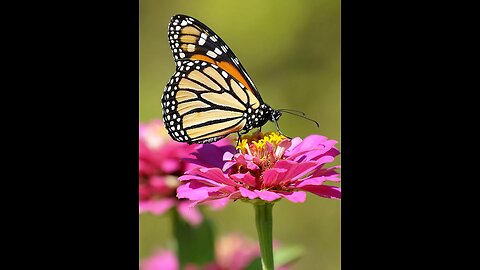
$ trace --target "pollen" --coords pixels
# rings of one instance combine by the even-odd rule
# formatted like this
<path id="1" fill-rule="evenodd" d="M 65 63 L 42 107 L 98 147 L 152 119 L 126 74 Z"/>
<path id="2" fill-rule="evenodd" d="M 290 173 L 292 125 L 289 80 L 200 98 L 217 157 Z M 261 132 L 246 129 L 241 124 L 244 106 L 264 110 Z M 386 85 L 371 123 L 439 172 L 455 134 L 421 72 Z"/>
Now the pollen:
<path id="1" fill-rule="evenodd" d="M 267 142 L 271 147 L 276 148 L 279 143 L 283 141 L 286 137 L 277 132 L 271 132 L 263 133 L 258 131 L 250 135 L 243 135 L 236 149 L 239 149 L 242 153 L 255 154 L 255 153 L 259 154 L 265 152 L 267 149 Z"/>

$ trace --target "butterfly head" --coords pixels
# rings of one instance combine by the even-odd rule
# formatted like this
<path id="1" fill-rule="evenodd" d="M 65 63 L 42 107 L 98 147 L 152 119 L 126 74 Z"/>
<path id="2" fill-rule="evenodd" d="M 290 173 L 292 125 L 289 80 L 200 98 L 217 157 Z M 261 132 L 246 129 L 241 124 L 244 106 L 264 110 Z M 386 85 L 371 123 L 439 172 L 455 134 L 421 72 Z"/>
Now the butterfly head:
<path id="1" fill-rule="evenodd" d="M 274 122 L 278 121 L 281 116 L 282 116 L 282 112 L 278 110 L 270 109 L 272 110 L 271 115 L 271 119 L 270 121 Z"/>

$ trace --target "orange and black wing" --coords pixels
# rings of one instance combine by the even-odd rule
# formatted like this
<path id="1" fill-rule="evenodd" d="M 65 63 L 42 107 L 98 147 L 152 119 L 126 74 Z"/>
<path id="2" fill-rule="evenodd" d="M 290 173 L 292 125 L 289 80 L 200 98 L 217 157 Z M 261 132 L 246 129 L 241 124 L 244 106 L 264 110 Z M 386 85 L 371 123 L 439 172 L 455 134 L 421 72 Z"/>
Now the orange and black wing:
<path id="1" fill-rule="evenodd" d="M 183 60 L 196 60 L 205 62 L 219 67 L 233 77 L 250 92 L 263 104 L 263 101 L 253 82 L 233 52 L 219 36 L 211 29 L 199 21 L 191 17 L 184 15 L 176 15 L 172 17 L 168 27 L 168 36 L 171 49 L 178 68 L 181 64 Z"/>
<path id="2" fill-rule="evenodd" d="M 251 111 L 259 108 L 261 104 L 257 97 L 236 78 L 219 66 L 208 61 L 179 59 L 177 63 L 176 73 L 172 76 L 163 93 L 162 100 L 163 120 L 170 136 L 177 141 L 190 143 L 210 143 L 218 140 L 232 133 L 242 131 L 252 117 Z"/>

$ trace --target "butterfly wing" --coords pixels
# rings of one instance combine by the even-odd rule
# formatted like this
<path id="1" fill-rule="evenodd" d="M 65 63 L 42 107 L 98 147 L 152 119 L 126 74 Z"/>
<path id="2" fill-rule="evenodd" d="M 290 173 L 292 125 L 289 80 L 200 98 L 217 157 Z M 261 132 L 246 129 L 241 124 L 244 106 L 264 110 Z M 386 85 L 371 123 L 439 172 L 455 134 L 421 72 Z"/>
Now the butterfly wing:
<path id="1" fill-rule="evenodd" d="M 199 21 L 191 17 L 184 15 L 174 15 L 171 20 L 168 27 L 168 36 L 172 52 L 178 67 L 181 63 L 181 60 L 200 60 L 217 66 L 232 76 L 240 83 L 246 87 L 259 101 L 263 103 L 263 101 L 253 82 L 233 52 L 219 36 L 211 29 Z"/>
<path id="2" fill-rule="evenodd" d="M 163 120 L 170 136 L 177 141 L 190 143 L 210 143 L 218 140 L 232 133 L 238 132 L 244 128 L 253 116 L 251 109 L 257 109 L 262 104 L 258 98 L 236 78 L 220 67 L 207 61 L 182 59 L 177 62 L 176 72 L 171 78 L 164 91 L 162 98 Z"/>

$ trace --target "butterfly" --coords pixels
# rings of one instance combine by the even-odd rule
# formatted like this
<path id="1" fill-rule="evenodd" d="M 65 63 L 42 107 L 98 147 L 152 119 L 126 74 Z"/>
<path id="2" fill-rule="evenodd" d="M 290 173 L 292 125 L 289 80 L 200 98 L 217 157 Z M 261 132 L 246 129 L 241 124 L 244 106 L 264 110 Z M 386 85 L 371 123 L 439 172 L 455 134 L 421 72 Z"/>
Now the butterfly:
<path id="1" fill-rule="evenodd" d="M 279 110 L 275 110 L 265 103 L 253 82 L 233 52 L 219 36 L 207 26 L 196 19 L 185 15 L 176 15 L 171 18 L 168 28 L 168 37 L 170 45 L 176 64 L 176 71 L 167 84 L 161 99 L 164 124 L 169 134 L 175 141 L 189 143 L 209 143 L 217 141 L 233 133 L 238 133 L 239 137 L 254 128 L 260 128 L 269 121 L 274 121 L 279 132 L 277 121 L 283 113 Z"/>

